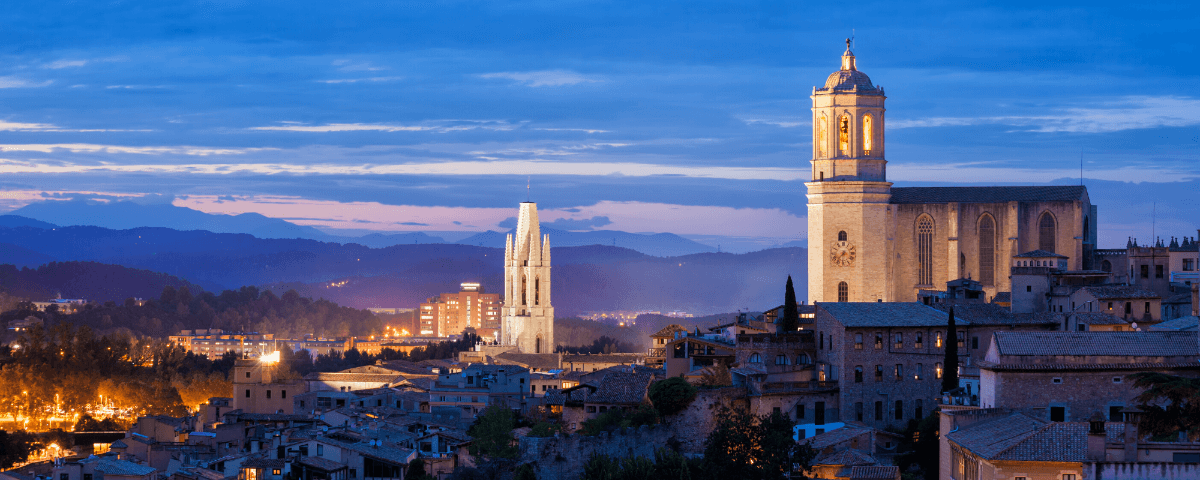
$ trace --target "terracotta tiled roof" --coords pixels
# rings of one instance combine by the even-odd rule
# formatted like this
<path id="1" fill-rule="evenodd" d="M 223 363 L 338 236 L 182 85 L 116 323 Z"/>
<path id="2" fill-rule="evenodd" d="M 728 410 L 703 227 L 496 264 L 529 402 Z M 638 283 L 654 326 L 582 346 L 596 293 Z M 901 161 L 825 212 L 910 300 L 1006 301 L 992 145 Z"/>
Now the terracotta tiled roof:
<path id="1" fill-rule="evenodd" d="M 1078 312 L 1067 316 L 1074 318 L 1079 324 L 1094 325 L 1128 325 L 1130 322 L 1110 314 L 1102 312 Z"/>
<path id="2" fill-rule="evenodd" d="M 947 313 L 916 302 L 826 302 L 818 304 L 819 308 L 831 314 L 838 322 L 847 327 L 911 327 L 946 326 L 948 321 Z M 966 321 L 959 323 L 970 323 Z"/>
<path id="3" fill-rule="evenodd" d="M 1017 323 L 1027 323 L 1014 316 L 1008 308 L 995 304 L 962 304 L 958 305 L 936 304 L 930 307 L 946 312 L 953 308 L 955 314 L 956 322 L 963 320 L 972 325 L 1009 325 Z"/>
<path id="4" fill-rule="evenodd" d="M 843 450 L 832 451 L 827 454 L 820 455 L 813 461 L 813 465 L 838 466 L 867 466 L 876 465 L 878 462 L 875 458 L 868 454 L 852 448 L 842 449 Z"/>
<path id="5" fill-rule="evenodd" d="M 654 337 L 669 337 L 673 339 L 675 332 L 687 332 L 688 329 L 680 325 L 676 324 L 672 324 L 665 327 L 656 333 L 649 336 Z"/>
<path id="6" fill-rule="evenodd" d="M 548 392 L 544 398 L 545 404 L 586 403 L 626 405 L 636 405 L 641 403 L 646 397 L 650 383 L 654 378 L 654 374 L 647 371 L 635 372 L 637 373 L 613 372 L 605 375 L 593 384 L 585 383 L 573 388 Z"/>
<path id="7" fill-rule="evenodd" d="M 301 465 L 322 470 L 327 472 L 331 472 L 345 468 L 349 468 L 346 465 L 319 457 L 313 456 L 305 456 L 299 458 L 298 461 Z"/>
<path id="8" fill-rule="evenodd" d="M 848 476 L 850 480 L 890 480 L 900 478 L 899 466 L 857 466 L 852 468 Z"/>
<path id="9" fill-rule="evenodd" d="M 628 364 L 640 362 L 644 356 L 637 354 L 569 354 L 563 356 L 563 363 L 573 362 L 574 363 L 601 363 Z"/>
<path id="10" fill-rule="evenodd" d="M 1194 356 L 1198 354 L 1197 345 L 1197 335 L 1190 332 L 1151 331 L 1145 332 L 1014 332 L 996 332 L 994 336 L 999 354 L 1021 356 L 1134 356 L 1141 357 Z"/>
<path id="11" fill-rule="evenodd" d="M 402 376 L 394 373 L 355 373 L 333 372 L 313 372 L 305 376 L 303 380 L 310 381 L 325 381 L 348 382 L 387 384 L 398 382 L 406 379 Z"/>
<path id="12" fill-rule="evenodd" d="M 1014 414 L 970 426 L 958 431 L 946 434 L 948 439 L 986 459 L 1008 461 L 1069 462 L 1086 462 L 1088 422 L 1048 422 L 1019 413 Z M 1106 440 L 1120 442 L 1123 431 L 1123 423 L 1106 423 Z"/>
<path id="13" fill-rule="evenodd" d="M 855 437 L 868 433 L 870 429 L 850 426 L 834 429 L 811 437 L 805 441 L 816 450 L 820 450 L 826 447 L 838 445 L 849 441 Z"/>
<path id="14" fill-rule="evenodd" d="M 142 476 L 149 475 L 157 471 L 155 468 L 123 460 L 105 458 L 97 461 L 94 468 L 98 471 L 108 475 L 137 476 Z"/>
<path id="15" fill-rule="evenodd" d="M 533 354 L 525 353 L 505 352 L 494 357 L 499 361 L 519 365 L 532 369 L 549 370 L 557 369 L 561 368 L 561 361 L 562 357 L 558 354 Z"/>
<path id="16" fill-rule="evenodd" d="M 1001 364 L 985 361 L 981 361 L 976 364 L 982 369 L 997 371 L 1047 371 L 1051 370 L 1070 371 L 1111 370 L 1127 370 L 1136 371 L 1170 369 L 1175 370 L 1182 369 L 1195 370 L 1200 369 L 1200 363 L 1195 362 L 1143 363 L 1015 363 Z"/>
<path id="17" fill-rule="evenodd" d="M 1159 323 L 1149 327 L 1150 331 L 1196 331 L 1200 325 L 1200 317 L 1192 316 L 1186 316 Z"/>
<path id="18" fill-rule="evenodd" d="M 1059 201 L 1076 201 L 1087 197 L 1086 188 L 1082 186 L 995 186 L 991 187 L 895 187 L 891 189 L 891 203 L 898 204 L 946 203 L 1000 203 L 1013 201 L 1028 202 Z"/>
<path id="19" fill-rule="evenodd" d="M 1136 298 L 1140 299 L 1145 298 L 1160 298 L 1160 296 L 1156 293 L 1133 286 L 1088 286 L 1081 288 L 1094 297 L 1099 300 Z"/>
<path id="20" fill-rule="evenodd" d="M 1011 292 L 997 292 L 995 296 L 993 297 L 992 302 L 995 303 L 1011 303 L 1011 299 L 1012 297 Z"/>

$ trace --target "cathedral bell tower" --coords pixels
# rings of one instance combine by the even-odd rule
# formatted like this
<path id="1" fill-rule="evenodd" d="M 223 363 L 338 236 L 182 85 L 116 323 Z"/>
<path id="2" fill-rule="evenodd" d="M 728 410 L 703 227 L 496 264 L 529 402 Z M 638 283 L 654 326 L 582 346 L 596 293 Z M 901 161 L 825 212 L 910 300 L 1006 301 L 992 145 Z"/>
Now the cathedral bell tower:
<path id="1" fill-rule="evenodd" d="M 841 59 L 841 68 L 829 76 L 823 88 L 814 87 L 812 97 L 813 127 L 812 180 L 806 184 L 808 203 L 808 248 L 809 300 L 815 302 L 857 302 L 892 301 L 888 285 L 890 260 L 889 255 L 891 183 L 886 182 L 886 161 L 884 157 L 884 93 L 882 88 L 874 86 L 868 76 L 857 69 L 855 57 L 847 39 L 847 48 Z"/>
<path id="2" fill-rule="evenodd" d="M 553 327 L 554 313 L 551 305 L 550 248 L 548 235 L 541 236 L 536 203 L 521 202 L 516 233 L 507 235 L 504 265 L 505 273 L 505 288 L 500 340 L 503 345 L 516 347 L 520 353 L 554 353 Z"/>

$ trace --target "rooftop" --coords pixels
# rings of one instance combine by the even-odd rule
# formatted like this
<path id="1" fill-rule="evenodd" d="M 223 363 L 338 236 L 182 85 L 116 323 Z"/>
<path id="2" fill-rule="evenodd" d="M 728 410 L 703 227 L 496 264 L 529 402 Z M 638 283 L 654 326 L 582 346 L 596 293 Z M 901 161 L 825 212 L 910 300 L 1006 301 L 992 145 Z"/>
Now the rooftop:
<path id="1" fill-rule="evenodd" d="M 993 334 L 1000 355 L 1013 356 L 1123 356 L 1146 357 L 1197 356 L 1197 335 L 1189 332 L 1155 331 L 1129 332 L 1034 332 L 1003 331 Z"/>
<path id="2" fill-rule="evenodd" d="M 1015 255 L 1014 258 L 1069 258 L 1069 257 L 1056 253 L 1043 250 L 1035 250 L 1027 252 L 1017 255 Z"/>
<path id="3" fill-rule="evenodd" d="M 994 186 L 992 187 L 893 187 L 890 203 L 898 204 L 945 203 L 1001 203 L 1013 201 L 1024 202 L 1075 201 L 1087 198 L 1086 186 Z"/>
<path id="4" fill-rule="evenodd" d="M 1113 285 L 1111 286 L 1086 286 L 1081 289 L 1085 291 L 1098 300 L 1137 298 L 1160 298 L 1159 294 L 1133 286 Z"/>
<path id="5" fill-rule="evenodd" d="M 818 309 L 826 311 L 845 327 L 913 327 L 946 326 L 948 322 L 948 317 L 947 313 L 917 302 L 824 302 L 818 304 Z"/>
<path id="6" fill-rule="evenodd" d="M 1200 325 L 1200 317 L 1194 316 L 1186 316 L 1163 322 L 1149 327 L 1149 331 L 1196 331 Z"/>

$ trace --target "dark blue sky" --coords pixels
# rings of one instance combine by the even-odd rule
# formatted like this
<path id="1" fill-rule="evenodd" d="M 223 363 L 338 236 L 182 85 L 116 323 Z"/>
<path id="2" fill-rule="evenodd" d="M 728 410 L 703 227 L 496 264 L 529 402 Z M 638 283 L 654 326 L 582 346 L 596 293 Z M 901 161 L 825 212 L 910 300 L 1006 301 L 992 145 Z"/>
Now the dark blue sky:
<path id="1" fill-rule="evenodd" d="M 1196 31 L 1198 9 L 1192 3 L 1032 3 L 893 2 L 840 4 L 788 2 L 480 2 L 48 1 L 5 5 L 0 21 L 0 211 L 38 200 L 47 192 L 135 198 L 221 212 L 254 211 L 320 227 L 389 230 L 483 230 L 511 217 L 529 182 L 546 220 L 565 219 L 584 227 L 689 235 L 742 250 L 803 239 L 810 133 L 810 89 L 837 68 L 845 37 L 854 32 L 859 67 L 888 92 L 888 178 L 898 184 L 1038 184 L 1078 182 L 1080 155 L 1093 201 L 1100 205 L 1102 246 L 1121 246 L 1128 235 L 1148 241 L 1155 208 L 1159 235 L 1194 235 L 1200 203 L 1200 112 Z"/>

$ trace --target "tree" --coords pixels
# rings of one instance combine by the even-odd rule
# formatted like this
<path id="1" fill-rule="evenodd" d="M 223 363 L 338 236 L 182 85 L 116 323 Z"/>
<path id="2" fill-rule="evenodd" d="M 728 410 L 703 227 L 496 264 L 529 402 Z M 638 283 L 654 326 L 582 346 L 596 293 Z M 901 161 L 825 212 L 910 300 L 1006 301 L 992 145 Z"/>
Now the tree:
<path id="1" fill-rule="evenodd" d="M 950 308 L 949 313 L 947 334 L 946 339 L 943 377 L 942 380 L 942 391 L 947 392 L 959 388 L 958 369 L 958 356 L 957 331 L 954 316 L 953 308 Z"/>
<path id="2" fill-rule="evenodd" d="M 426 473 L 424 461 L 420 458 L 415 458 L 408 464 L 408 471 L 404 478 L 416 480 L 424 480 L 433 478 Z"/>
<path id="3" fill-rule="evenodd" d="M 730 370 L 724 363 L 716 362 L 713 366 L 706 368 L 701 375 L 700 385 L 711 387 L 719 387 L 732 385 L 732 378 Z"/>
<path id="4" fill-rule="evenodd" d="M 537 480 L 536 471 L 533 465 L 526 463 L 517 467 L 514 474 L 514 480 Z"/>
<path id="5" fill-rule="evenodd" d="M 1127 376 L 1133 381 L 1134 387 L 1144 390 L 1134 399 L 1140 403 L 1139 408 L 1144 412 L 1139 423 L 1139 430 L 1155 436 L 1174 436 L 1186 431 L 1190 440 L 1200 439 L 1200 379 L 1184 377 L 1155 372 L 1140 372 Z"/>
<path id="6" fill-rule="evenodd" d="M 34 451 L 40 443 L 35 436 L 25 431 L 16 431 L 11 433 L 0 430 L 0 470 L 9 468 L 18 463 L 22 463 L 26 461 L 30 453 Z"/>
<path id="7" fill-rule="evenodd" d="M 579 480 L 618 480 L 621 473 L 621 464 L 620 460 L 598 453 L 593 453 L 584 465 L 582 474 Z"/>
<path id="8" fill-rule="evenodd" d="M 475 423 L 467 432 L 474 440 L 470 448 L 472 455 L 479 455 L 498 458 L 513 459 L 519 454 L 518 449 L 513 443 L 512 431 L 516 425 L 513 411 L 505 406 L 501 405 L 492 405 L 480 413 Z"/>
<path id="9" fill-rule="evenodd" d="M 681 377 L 675 377 L 652 384 L 649 390 L 649 396 L 654 406 L 663 417 L 680 412 L 688 407 L 696 396 L 696 388 Z"/>
<path id="10" fill-rule="evenodd" d="M 793 436 L 794 422 L 778 412 L 759 417 L 742 408 L 735 409 L 723 408 L 717 415 L 717 425 L 705 442 L 705 463 L 707 472 L 714 478 L 775 479 L 794 478 L 793 472 L 797 469 L 807 473 L 816 454 L 810 446 L 796 442 Z"/>
<path id="11" fill-rule="evenodd" d="M 788 275 L 785 291 L 785 298 L 783 315 L 779 322 L 779 329 L 783 332 L 790 332 L 799 330 L 799 314 L 793 282 L 791 276 Z"/>

